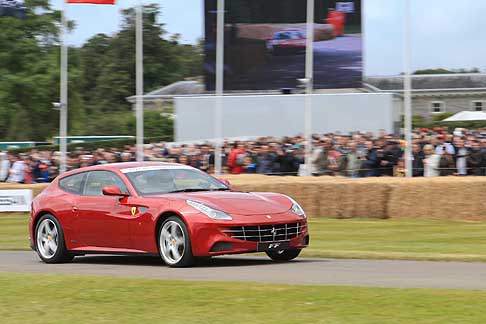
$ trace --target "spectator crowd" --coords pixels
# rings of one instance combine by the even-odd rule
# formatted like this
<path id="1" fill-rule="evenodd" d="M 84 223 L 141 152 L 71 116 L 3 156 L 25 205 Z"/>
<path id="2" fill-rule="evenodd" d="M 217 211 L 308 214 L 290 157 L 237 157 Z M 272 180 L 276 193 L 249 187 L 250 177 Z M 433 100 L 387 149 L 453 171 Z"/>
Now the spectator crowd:
<path id="1" fill-rule="evenodd" d="M 382 132 L 376 135 L 358 132 L 348 135 L 338 133 L 318 135 L 313 135 L 312 175 L 342 176 L 355 178 L 362 177 L 396 176 L 401 177 L 405 176 L 404 150 L 405 142 L 400 137 Z M 486 129 L 471 130 L 463 129 L 449 130 L 445 128 L 424 129 L 414 129 L 412 146 L 413 162 L 413 177 L 446 176 L 452 175 L 461 176 L 472 175 L 479 176 L 486 175 Z M 225 173 L 237 174 L 246 173 L 254 173 L 270 175 L 298 175 L 304 173 L 305 139 L 301 136 L 279 138 L 267 137 L 243 141 L 224 141 L 222 148 L 222 163 Z M 0 182 L 35 183 L 50 182 L 59 174 L 60 152 L 43 151 L 33 148 L 30 152 L 17 154 L 8 151 L 0 153 Z M 155 161 L 174 162 L 189 165 L 209 173 L 214 172 L 214 148 L 210 143 L 188 144 L 166 143 L 146 144 L 144 149 L 145 161 Z M 68 170 L 100 164 L 135 161 L 136 147 L 128 145 L 121 149 L 99 149 L 90 152 L 80 147 L 68 153 Z"/>

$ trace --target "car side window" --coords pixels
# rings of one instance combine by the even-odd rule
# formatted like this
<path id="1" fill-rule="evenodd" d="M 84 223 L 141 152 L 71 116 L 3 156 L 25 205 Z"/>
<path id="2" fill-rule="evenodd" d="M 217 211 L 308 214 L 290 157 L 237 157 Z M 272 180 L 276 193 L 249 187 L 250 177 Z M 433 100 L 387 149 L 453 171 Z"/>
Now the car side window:
<path id="1" fill-rule="evenodd" d="M 84 195 L 89 196 L 103 196 L 102 189 L 107 186 L 116 185 L 122 192 L 127 193 L 129 192 L 124 182 L 120 178 L 119 176 L 112 172 L 108 171 L 92 171 L 88 173 L 85 186 Z"/>
<path id="2" fill-rule="evenodd" d="M 59 180 L 59 187 L 63 190 L 72 193 L 80 195 L 82 194 L 84 181 L 86 173 L 81 173 L 63 178 Z"/>

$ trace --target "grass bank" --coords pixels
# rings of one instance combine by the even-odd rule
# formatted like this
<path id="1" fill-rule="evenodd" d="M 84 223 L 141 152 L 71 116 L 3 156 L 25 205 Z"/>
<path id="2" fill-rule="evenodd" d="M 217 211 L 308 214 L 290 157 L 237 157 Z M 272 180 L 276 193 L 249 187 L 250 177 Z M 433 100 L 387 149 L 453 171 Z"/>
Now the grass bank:
<path id="1" fill-rule="evenodd" d="M 357 258 L 418 260 L 465 261 L 486 261 L 486 222 L 476 221 L 461 221 L 422 219 L 329 219 L 310 219 L 309 225 L 311 236 L 311 243 L 309 248 L 304 251 L 303 256 L 312 257 Z M 28 214 L 0 214 L 0 250 L 29 250 L 27 229 Z"/>
<path id="2" fill-rule="evenodd" d="M 264 284 L 189 282 L 99 277 L 86 277 L 66 275 L 10 274 L 0 274 L 0 318 L 6 323 L 208 323 L 357 323 L 486 323 L 486 292 L 455 290 L 360 288 L 354 287 L 297 286 Z"/>

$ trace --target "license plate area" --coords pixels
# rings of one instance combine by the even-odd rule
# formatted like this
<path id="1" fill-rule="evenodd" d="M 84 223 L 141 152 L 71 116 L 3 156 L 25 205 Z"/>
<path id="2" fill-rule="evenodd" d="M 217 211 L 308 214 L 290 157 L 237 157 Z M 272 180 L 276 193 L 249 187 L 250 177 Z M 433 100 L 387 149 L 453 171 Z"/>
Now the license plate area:
<path id="1" fill-rule="evenodd" d="M 283 250 L 287 249 L 291 246 L 290 245 L 288 241 L 284 241 L 280 242 L 258 242 L 257 245 L 257 250 L 258 252 L 271 251 Z"/>

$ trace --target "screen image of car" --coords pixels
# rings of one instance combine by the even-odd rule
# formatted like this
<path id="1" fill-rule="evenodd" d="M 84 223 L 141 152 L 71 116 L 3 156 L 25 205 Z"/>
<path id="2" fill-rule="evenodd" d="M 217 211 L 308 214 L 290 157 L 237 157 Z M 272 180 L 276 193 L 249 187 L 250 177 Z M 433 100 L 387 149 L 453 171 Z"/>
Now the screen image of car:
<path id="1" fill-rule="evenodd" d="M 306 39 L 303 32 L 299 30 L 294 30 L 290 29 L 288 30 L 284 30 L 274 33 L 272 37 L 267 40 L 266 46 L 269 53 L 276 55 L 288 53 L 292 53 L 296 54 L 301 53 L 305 53 L 306 45 Z"/>
<path id="2" fill-rule="evenodd" d="M 290 197 L 281 194 L 265 192 L 257 193 L 235 191 L 227 182 L 215 178 L 197 169 L 180 164 L 145 162 L 129 162 L 88 167 L 70 171 L 57 178 L 40 194 L 33 201 L 29 226 L 31 247 L 45 263 L 70 262 L 74 257 L 89 254 L 158 254 L 166 264 L 172 267 L 183 267 L 193 265 L 198 259 L 227 254 L 265 252 L 272 260 L 287 261 L 296 258 L 309 243 L 306 214 L 300 205 Z"/>
<path id="3" fill-rule="evenodd" d="M 296 0 L 234 0 L 225 2 L 224 47 L 224 91 L 273 90 L 298 87 L 298 79 L 305 78 L 306 26 L 306 1 Z M 351 88 L 360 87 L 362 82 L 362 37 L 361 0 L 347 1 L 325 0 L 315 0 L 315 11 L 313 49 L 314 59 L 314 87 L 318 89 L 323 88 Z M 216 37 L 216 1 L 205 0 L 205 58 L 204 67 L 206 90 L 213 91 L 215 87 Z"/>

